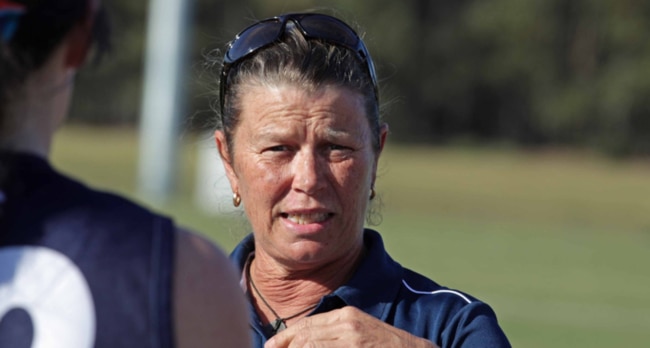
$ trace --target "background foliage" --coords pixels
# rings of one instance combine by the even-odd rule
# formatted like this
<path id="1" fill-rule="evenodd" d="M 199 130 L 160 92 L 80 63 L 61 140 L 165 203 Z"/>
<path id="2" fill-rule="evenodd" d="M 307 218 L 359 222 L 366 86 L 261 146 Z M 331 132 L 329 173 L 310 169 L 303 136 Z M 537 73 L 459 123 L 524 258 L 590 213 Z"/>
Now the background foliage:
<path id="1" fill-rule="evenodd" d="M 255 20 L 284 12 L 317 8 L 335 14 L 350 22 L 358 24 L 375 59 L 382 85 L 381 95 L 386 105 L 385 118 L 390 124 L 394 141 L 435 144 L 465 143 L 475 144 L 496 143 L 528 147 L 551 146 L 589 147 L 615 155 L 650 154 L 650 2 L 639 0 L 465 0 L 343 1 L 287 0 L 274 2 L 259 0 L 195 0 L 192 42 L 185 85 L 188 102 L 183 118 L 187 130 L 205 127 L 211 114 L 206 96 L 211 94 L 215 80 L 201 68 L 202 55 L 215 48 L 220 48 L 241 29 Z M 113 15 L 115 34 L 113 55 L 97 68 L 86 71 L 79 81 L 79 91 L 72 118 L 79 121 L 130 124 L 137 123 L 142 85 L 143 46 L 148 1 L 113 0 L 107 3 Z M 92 82 L 101 78 L 102 84 Z"/>

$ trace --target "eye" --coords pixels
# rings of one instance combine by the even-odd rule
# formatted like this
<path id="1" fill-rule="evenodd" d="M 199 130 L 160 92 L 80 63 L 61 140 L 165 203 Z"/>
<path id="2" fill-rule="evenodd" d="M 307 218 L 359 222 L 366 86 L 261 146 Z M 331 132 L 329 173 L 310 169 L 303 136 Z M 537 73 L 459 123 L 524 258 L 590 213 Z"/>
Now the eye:
<path id="1" fill-rule="evenodd" d="M 284 145 L 277 145 L 269 147 L 264 151 L 277 152 L 281 152 L 290 150 L 288 146 Z"/>
<path id="2" fill-rule="evenodd" d="M 331 144 L 328 146 L 330 151 L 336 151 L 349 150 L 349 148 L 345 146 L 337 144 Z"/>
<path id="3" fill-rule="evenodd" d="M 272 161 L 279 164 L 281 160 L 282 161 L 288 160 L 292 158 L 294 154 L 294 148 L 288 145 L 273 145 L 266 147 L 262 150 L 261 155 L 268 160 Z"/>
<path id="4" fill-rule="evenodd" d="M 347 146 L 335 143 L 331 143 L 326 146 L 326 151 L 328 155 L 331 160 L 342 160 L 349 157 L 349 155 L 353 152 L 352 148 Z"/>

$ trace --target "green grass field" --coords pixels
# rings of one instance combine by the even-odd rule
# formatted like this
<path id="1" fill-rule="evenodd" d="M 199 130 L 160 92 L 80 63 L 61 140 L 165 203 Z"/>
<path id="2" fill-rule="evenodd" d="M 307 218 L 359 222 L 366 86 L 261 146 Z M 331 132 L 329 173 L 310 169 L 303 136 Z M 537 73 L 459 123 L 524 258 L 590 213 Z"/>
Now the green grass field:
<path id="1" fill-rule="evenodd" d="M 463 290 L 491 304 L 513 345 L 519 347 L 646 347 L 650 341 L 650 273 L 647 269 L 650 259 L 650 161 L 614 161 L 590 155 L 555 152 L 526 153 L 509 150 L 407 148 L 389 144 L 381 161 L 377 190 L 383 202 L 383 221 L 377 228 L 385 238 L 388 250 L 401 263 L 445 285 Z M 66 126 L 61 131 L 53 149 L 53 163 L 59 168 L 95 186 L 121 193 L 138 200 L 136 186 L 137 134 L 131 129 L 94 129 Z M 155 206 L 184 225 L 204 233 L 229 251 L 248 230 L 240 216 L 203 215 L 193 204 L 193 181 L 197 155 L 197 139 L 186 135 L 181 150 L 177 191 L 171 203 Z"/>

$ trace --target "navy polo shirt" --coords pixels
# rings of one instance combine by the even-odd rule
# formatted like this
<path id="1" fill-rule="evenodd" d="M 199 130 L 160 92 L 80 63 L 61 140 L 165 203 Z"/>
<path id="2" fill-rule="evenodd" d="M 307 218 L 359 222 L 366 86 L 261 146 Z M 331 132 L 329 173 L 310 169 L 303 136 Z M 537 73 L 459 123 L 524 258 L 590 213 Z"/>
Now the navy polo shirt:
<path id="1" fill-rule="evenodd" d="M 464 293 L 443 287 L 431 280 L 417 273 L 403 267 L 389 256 L 385 250 L 381 236 L 375 231 L 366 228 L 364 235 L 364 242 L 367 252 L 359 267 L 349 281 L 332 293 L 323 297 L 318 305 L 309 315 L 313 315 L 348 306 L 354 306 L 382 321 L 420 337 L 428 339 L 440 347 L 510 347 L 508 340 L 498 324 L 495 313 L 488 305 Z M 252 304 L 249 303 L 250 319 L 254 347 L 262 347 L 272 334 L 264 327 Z M 250 254 L 254 251 L 254 239 L 251 233 L 232 251 L 231 258 L 242 271 Z"/>

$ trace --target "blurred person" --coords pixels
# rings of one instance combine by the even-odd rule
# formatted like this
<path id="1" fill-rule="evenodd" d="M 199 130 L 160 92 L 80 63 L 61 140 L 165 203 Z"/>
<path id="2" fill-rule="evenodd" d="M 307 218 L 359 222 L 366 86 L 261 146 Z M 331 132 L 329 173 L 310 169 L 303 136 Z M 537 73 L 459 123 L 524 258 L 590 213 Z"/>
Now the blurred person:
<path id="1" fill-rule="evenodd" d="M 176 227 L 170 219 L 153 213 L 118 196 L 93 190 L 55 170 L 47 161 L 53 135 L 65 118 L 72 94 L 75 73 L 84 64 L 89 49 L 101 54 L 108 44 L 108 27 L 105 12 L 97 0 L 0 0 L 0 347 L 64 347 L 68 348 L 105 347 L 247 347 L 250 343 L 246 321 L 245 300 L 238 287 L 235 269 L 225 255 L 204 237 Z"/>
<path id="2" fill-rule="evenodd" d="M 378 159 L 386 141 L 388 126 L 380 121 L 377 79 L 372 60 L 362 40 L 350 26 L 336 18 L 319 13 L 293 13 L 262 20 L 244 29 L 227 46 L 223 58 L 208 61 L 208 67 L 221 65 L 218 119 L 215 140 L 233 192 L 233 205 L 242 205 L 253 230 L 233 251 L 231 258 L 240 268 L 242 286 L 248 297 L 253 340 L 256 347 L 450 347 L 510 347 L 509 342 L 499 326 L 494 312 L 488 305 L 465 293 L 443 287 L 422 275 L 401 266 L 388 255 L 378 232 L 364 227 L 364 221 L 374 198 Z"/>

